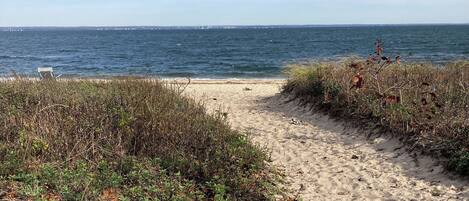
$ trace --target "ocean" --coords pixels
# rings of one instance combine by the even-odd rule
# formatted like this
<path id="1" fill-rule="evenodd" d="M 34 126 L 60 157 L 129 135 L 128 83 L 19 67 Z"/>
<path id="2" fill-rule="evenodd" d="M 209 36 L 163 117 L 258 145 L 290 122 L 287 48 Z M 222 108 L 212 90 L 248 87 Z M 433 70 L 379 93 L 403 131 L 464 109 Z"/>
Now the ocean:
<path id="1" fill-rule="evenodd" d="M 278 26 L 270 27 L 262 26 L 240 27 L 78 27 L 70 28 L 50 27 L 0 28 L 0 75 L 7 76 L 14 72 L 25 75 L 34 76 L 38 66 L 54 66 L 54 73 L 69 77 L 97 77 L 120 76 L 169 77 L 216 78 L 283 78 L 282 70 L 287 64 L 315 60 L 337 60 L 345 57 L 354 56 L 366 57 L 373 52 L 375 39 L 380 38 L 384 41 L 385 54 L 392 56 L 400 55 L 403 61 L 416 62 L 431 62 L 439 64 L 461 59 L 469 59 L 469 25 L 389 25 L 385 26 L 373 25 L 355 26 Z"/>

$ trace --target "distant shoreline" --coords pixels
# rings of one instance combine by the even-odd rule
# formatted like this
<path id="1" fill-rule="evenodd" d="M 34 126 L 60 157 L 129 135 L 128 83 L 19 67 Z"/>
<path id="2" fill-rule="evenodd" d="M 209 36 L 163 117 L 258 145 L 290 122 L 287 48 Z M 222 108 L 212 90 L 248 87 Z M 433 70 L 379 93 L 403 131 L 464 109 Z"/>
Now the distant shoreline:
<path id="1" fill-rule="evenodd" d="M 336 28 L 359 27 L 382 27 L 405 26 L 469 26 L 469 22 L 467 23 L 421 23 L 399 24 L 322 24 L 300 25 L 201 25 L 163 26 L 137 26 L 139 25 L 133 26 L 134 25 L 129 26 L 125 25 L 121 26 L 79 26 L 32 26 L 0 26 L 0 31 L 26 31 L 30 30 L 32 31 L 39 30 L 43 31 L 52 30 L 95 30 L 110 31 L 117 30 L 121 31 L 146 30 L 198 30 L 215 29 L 213 30 L 222 29 L 271 29 L 294 28 Z"/>

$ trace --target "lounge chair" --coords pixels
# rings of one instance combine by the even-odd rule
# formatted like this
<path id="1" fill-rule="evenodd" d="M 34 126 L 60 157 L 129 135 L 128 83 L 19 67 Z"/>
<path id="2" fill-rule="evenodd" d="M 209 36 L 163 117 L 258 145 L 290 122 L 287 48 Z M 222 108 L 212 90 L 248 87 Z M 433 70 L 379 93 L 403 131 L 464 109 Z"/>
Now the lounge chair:
<path id="1" fill-rule="evenodd" d="M 39 67 L 38 70 L 39 76 L 40 74 L 40 79 L 43 80 L 54 80 L 56 78 L 61 77 L 59 76 L 55 77 L 53 73 L 53 68 L 51 67 Z"/>

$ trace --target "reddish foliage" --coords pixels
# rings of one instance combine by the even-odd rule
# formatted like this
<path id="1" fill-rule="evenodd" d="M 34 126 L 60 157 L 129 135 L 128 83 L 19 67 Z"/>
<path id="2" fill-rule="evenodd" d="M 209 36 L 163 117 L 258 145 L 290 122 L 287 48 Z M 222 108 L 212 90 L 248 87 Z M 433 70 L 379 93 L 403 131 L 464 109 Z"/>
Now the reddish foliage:
<path id="1" fill-rule="evenodd" d="M 400 56 L 396 56 L 396 62 L 395 60 L 396 64 L 400 65 L 401 63 L 401 57 Z"/>
<path id="2" fill-rule="evenodd" d="M 363 87 L 364 83 L 364 81 L 363 76 L 359 73 L 353 77 L 352 80 L 352 85 L 351 89 L 355 88 L 359 89 Z"/>
<path id="3" fill-rule="evenodd" d="M 379 56 L 381 56 L 382 55 L 384 50 L 382 41 L 381 39 L 377 39 L 375 43 L 375 54 Z"/>
<path id="4" fill-rule="evenodd" d="M 390 95 L 388 96 L 386 96 L 384 100 L 384 104 L 386 105 L 390 105 L 400 103 L 401 99 L 400 96 Z"/>
<path id="5" fill-rule="evenodd" d="M 119 195 L 116 189 L 110 188 L 103 190 L 101 197 L 101 200 L 106 201 L 118 201 L 119 199 Z"/>

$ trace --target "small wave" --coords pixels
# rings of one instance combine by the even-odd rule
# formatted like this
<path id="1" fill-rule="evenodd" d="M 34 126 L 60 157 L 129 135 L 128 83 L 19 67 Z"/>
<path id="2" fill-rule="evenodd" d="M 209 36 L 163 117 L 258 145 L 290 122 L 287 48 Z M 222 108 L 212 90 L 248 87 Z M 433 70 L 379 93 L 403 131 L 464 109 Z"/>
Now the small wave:
<path id="1" fill-rule="evenodd" d="M 59 52 L 64 53 L 73 53 L 80 52 L 78 50 L 68 49 L 61 49 L 63 50 L 59 50 Z"/>
<path id="2" fill-rule="evenodd" d="M 54 59 L 65 58 L 68 56 L 56 55 L 51 55 L 47 56 L 39 57 L 36 58 L 45 59 Z"/>
<path id="3" fill-rule="evenodd" d="M 41 59 L 40 57 L 30 56 L 18 56 L 4 55 L 0 55 L 0 59 L 24 59 L 37 60 Z"/>

